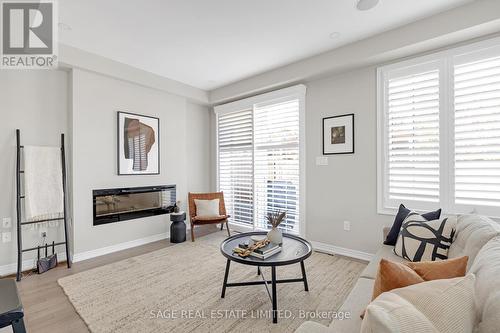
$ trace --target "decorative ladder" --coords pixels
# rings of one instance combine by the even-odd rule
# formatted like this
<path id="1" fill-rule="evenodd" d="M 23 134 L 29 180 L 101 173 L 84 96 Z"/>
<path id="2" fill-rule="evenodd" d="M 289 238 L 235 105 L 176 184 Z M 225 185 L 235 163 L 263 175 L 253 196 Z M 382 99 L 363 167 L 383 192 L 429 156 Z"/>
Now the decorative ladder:
<path id="1" fill-rule="evenodd" d="M 67 218 L 67 200 L 66 195 L 67 195 L 66 172 L 65 149 L 65 139 L 64 134 L 61 134 L 61 144 L 60 148 L 61 152 L 62 172 L 63 200 L 63 216 L 60 218 L 55 218 L 33 221 L 22 221 L 21 204 L 21 200 L 25 198 L 25 195 L 21 194 L 21 177 L 24 173 L 24 170 L 21 170 L 21 151 L 24 147 L 21 143 L 20 134 L 20 130 L 16 129 L 17 152 L 16 173 L 16 192 L 17 202 L 16 206 L 17 220 L 17 269 L 16 280 L 20 282 L 22 275 L 22 254 L 25 252 L 35 251 L 39 248 L 37 247 L 22 249 L 22 226 L 25 225 L 36 224 L 46 222 L 64 220 L 64 242 L 58 242 L 54 244 L 56 246 L 65 245 L 67 267 L 71 269 L 71 260 L 69 250 Z"/>

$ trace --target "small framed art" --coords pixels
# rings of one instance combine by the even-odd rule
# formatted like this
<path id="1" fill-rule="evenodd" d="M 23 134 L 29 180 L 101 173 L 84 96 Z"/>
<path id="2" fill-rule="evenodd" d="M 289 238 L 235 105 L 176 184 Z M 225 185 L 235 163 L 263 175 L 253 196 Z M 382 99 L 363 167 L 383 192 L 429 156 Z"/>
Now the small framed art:
<path id="1" fill-rule="evenodd" d="M 160 166 L 159 133 L 159 118 L 118 111 L 118 175 L 150 175 L 159 174 Z"/>
<path id="2" fill-rule="evenodd" d="M 323 155 L 344 154 L 354 154 L 354 114 L 347 114 L 345 115 L 335 116 L 323 118 Z"/>

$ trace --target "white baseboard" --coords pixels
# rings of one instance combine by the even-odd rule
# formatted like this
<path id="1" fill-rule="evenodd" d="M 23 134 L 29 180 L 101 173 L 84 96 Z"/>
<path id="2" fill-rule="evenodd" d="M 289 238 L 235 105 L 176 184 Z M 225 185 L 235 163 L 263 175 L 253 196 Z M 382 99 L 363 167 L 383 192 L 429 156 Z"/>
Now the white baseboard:
<path id="1" fill-rule="evenodd" d="M 143 245 L 157 241 L 166 239 L 170 237 L 169 232 L 158 234 L 139 239 L 117 244 L 93 250 L 77 253 L 73 255 L 73 262 L 77 262 L 93 258 L 104 255 L 123 250 Z"/>
<path id="2" fill-rule="evenodd" d="M 117 244 L 97 249 L 74 254 L 73 257 L 73 262 L 77 262 L 85 260 L 127 249 L 143 245 L 168 238 L 170 237 L 169 232 L 158 234 L 135 240 Z M 0 266 L 0 277 L 17 273 L 17 263 L 12 263 L 6 265 Z M 25 259 L 22 263 L 22 270 L 25 271 L 30 270 L 36 267 L 35 259 Z M 66 261 L 66 254 L 63 252 L 58 253 L 58 261 Z"/>
<path id="3" fill-rule="evenodd" d="M 13 263 L 1 266 L 0 267 L 0 277 L 11 275 L 17 273 L 17 263 Z M 36 258 L 31 258 L 33 259 L 26 259 L 22 261 L 22 271 L 27 271 L 36 268 Z M 66 254 L 63 252 L 59 252 L 61 253 L 57 253 L 58 259 L 59 262 L 64 261 L 66 261 Z"/>
<path id="4" fill-rule="evenodd" d="M 314 250 L 325 253 L 330 254 L 335 254 L 354 258 L 366 261 L 371 261 L 373 254 L 368 253 L 336 246 L 320 242 L 312 241 L 312 245 Z"/>

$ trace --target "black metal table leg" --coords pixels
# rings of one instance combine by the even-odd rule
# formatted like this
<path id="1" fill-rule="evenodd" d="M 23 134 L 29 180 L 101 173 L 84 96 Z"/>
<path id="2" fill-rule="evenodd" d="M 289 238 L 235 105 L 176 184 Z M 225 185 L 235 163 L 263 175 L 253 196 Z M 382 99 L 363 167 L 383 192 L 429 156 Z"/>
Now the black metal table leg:
<path id="1" fill-rule="evenodd" d="M 285 233 L 282 237 L 286 237 L 290 247 L 290 251 L 282 251 L 280 255 L 274 256 L 267 259 L 262 262 L 254 258 L 243 258 L 234 254 L 234 248 L 240 244 L 251 241 L 251 236 L 257 235 L 266 237 L 266 231 L 237 234 L 224 240 L 220 246 L 221 254 L 228 260 L 226 268 L 221 298 L 225 297 L 226 288 L 234 287 L 264 285 L 267 293 L 272 304 L 272 322 L 277 324 L 280 313 L 278 309 L 277 285 L 287 283 L 302 283 L 307 293 L 309 290 L 304 261 L 312 255 L 312 245 L 306 240 L 297 236 Z M 257 274 L 258 278 L 251 281 L 237 282 L 229 282 L 228 278 L 230 266 L 230 261 L 234 261 L 243 265 L 253 266 L 253 270 L 257 265 Z M 277 278 L 277 266 L 295 265 L 300 263 L 302 276 L 294 278 L 280 279 Z M 268 280 L 265 275 L 268 268 L 262 269 L 268 266 L 271 270 L 271 278 Z"/>
<path id="2" fill-rule="evenodd" d="M 23 319 L 23 317 L 12 322 L 12 329 L 14 333 L 26 333 L 26 331 Z"/>
<path id="3" fill-rule="evenodd" d="M 301 266 L 302 276 L 304 284 L 305 291 L 309 291 L 308 286 L 307 278 L 305 268 L 304 261 L 301 261 L 300 264 Z"/>
<path id="4" fill-rule="evenodd" d="M 228 277 L 230 266 L 230 261 L 228 258 L 226 265 L 224 280 L 223 285 L 221 296 L 221 298 L 223 298 L 225 297 L 225 293 L 227 284 Z"/>
<path id="5" fill-rule="evenodd" d="M 277 323 L 277 303 L 276 276 L 276 266 L 271 266 L 272 278 L 272 297 L 273 317 L 273 323 Z"/>

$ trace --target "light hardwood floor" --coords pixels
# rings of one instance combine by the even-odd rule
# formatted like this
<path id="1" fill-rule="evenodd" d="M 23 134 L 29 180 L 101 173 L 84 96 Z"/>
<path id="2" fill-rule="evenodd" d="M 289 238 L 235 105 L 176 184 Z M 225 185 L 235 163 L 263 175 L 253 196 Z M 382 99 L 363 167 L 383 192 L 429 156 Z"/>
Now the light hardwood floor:
<path id="1" fill-rule="evenodd" d="M 18 288 L 25 311 L 25 321 L 27 332 L 43 333 L 72 333 L 89 332 L 86 325 L 77 313 L 56 281 L 63 277 L 125 259 L 174 245 L 167 239 L 91 259 L 73 264 L 72 268 L 68 269 L 62 265 L 41 275 L 32 275 L 25 278 L 18 283 Z M 196 228 L 195 238 L 220 230 L 216 225 L 210 226 L 201 226 Z M 0 333 L 11 332 L 11 330 L 0 329 Z M 187 241 L 191 241 L 188 235 Z"/>

